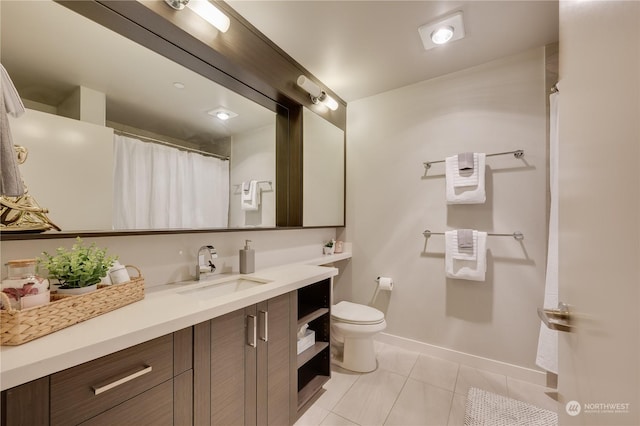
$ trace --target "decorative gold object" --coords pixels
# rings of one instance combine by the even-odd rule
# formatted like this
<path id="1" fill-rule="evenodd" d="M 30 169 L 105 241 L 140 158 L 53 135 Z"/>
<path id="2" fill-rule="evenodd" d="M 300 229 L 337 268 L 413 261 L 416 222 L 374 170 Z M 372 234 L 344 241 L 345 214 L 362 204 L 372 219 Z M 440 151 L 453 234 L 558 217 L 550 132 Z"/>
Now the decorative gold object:
<path id="1" fill-rule="evenodd" d="M 48 209 L 40 207 L 36 200 L 28 193 L 28 188 L 23 179 L 24 195 L 17 197 L 12 197 L 0 196 L 0 232 L 42 232 L 53 229 L 60 231 L 62 230 L 47 217 Z M 25 147 L 14 145 L 19 164 L 23 164 L 26 160 L 28 155 L 28 151 Z"/>

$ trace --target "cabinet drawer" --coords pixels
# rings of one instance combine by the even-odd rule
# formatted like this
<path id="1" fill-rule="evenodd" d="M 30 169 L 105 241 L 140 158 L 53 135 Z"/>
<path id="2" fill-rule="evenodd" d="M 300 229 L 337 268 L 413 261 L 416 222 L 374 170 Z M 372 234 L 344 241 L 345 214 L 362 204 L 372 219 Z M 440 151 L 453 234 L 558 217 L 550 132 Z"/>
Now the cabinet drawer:
<path id="1" fill-rule="evenodd" d="M 94 417 L 83 423 L 82 426 L 112 426 L 116 425 L 121 426 L 173 426 L 173 385 L 171 379 L 117 406 Z"/>
<path id="2" fill-rule="evenodd" d="M 51 375 L 51 425 L 78 424 L 172 378 L 173 374 L 173 335 L 170 334 L 71 368 Z"/>

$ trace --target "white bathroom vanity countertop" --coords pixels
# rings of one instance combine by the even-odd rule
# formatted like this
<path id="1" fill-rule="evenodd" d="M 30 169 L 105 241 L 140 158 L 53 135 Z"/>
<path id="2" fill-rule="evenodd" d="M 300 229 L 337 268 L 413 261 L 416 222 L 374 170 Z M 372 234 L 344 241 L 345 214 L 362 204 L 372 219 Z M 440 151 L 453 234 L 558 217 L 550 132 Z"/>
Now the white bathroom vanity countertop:
<path id="1" fill-rule="evenodd" d="M 268 280 L 269 282 L 230 294 L 208 298 L 199 298 L 179 293 L 194 285 L 225 278 L 222 274 L 204 278 L 200 283 L 194 281 L 156 286 L 145 289 L 145 299 L 18 346 L 1 346 L 0 351 L 0 390 L 4 390 L 56 372 L 144 342 L 208 320 L 337 275 L 337 268 L 319 266 L 352 257 L 350 253 L 327 255 L 301 263 L 264 269 L 245 276 Z"/>

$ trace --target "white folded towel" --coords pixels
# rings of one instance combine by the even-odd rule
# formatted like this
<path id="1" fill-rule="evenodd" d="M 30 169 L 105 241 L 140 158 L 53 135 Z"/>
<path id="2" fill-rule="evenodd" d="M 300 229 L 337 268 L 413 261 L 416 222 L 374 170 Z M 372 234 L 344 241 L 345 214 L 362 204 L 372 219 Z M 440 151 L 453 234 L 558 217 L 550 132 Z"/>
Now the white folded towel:
<path id="1" fill-rule="evenodd" d="M 241 210 L 249 211 L 253 211 L 258 210 L 259 206 L 259 198 L 258 181 L 254 180 L 249 181 L 251 182 L 243 182 L 241 189 Z"/>
<path id="2" fill-rule="evenodd" d="M 445 268 L 446 276 L 450 278 L 478 281 L 484 281 L 486 272 L 486 241 L 487 233 L 473 230 L 473 249 L 469 251 L 459 249 L 458 244 L 457 231 L 445 231 Z"/>
<path id="3" fill-rule="evenodd" d="M 471 173 L 460 172 L 458 165 L 458 155 L 451 156 L 446 158 L 445 163 L 446 196 L 448 204 L 479 204 L 484 203 L 486 199 L 485 184 L 485 168 L 486 154 L 482 153 L 474 153 L 474 167 Z"/>

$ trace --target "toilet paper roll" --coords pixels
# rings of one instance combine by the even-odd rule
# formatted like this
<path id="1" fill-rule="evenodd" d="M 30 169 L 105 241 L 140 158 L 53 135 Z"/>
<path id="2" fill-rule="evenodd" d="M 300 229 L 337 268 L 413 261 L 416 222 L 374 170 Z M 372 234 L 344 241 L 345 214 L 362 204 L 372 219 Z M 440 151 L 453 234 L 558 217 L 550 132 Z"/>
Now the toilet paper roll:
<path id="1" fill-rule="evenodd" d="M 393 279 L 388 277 L 379 277 L 378 282 L 378 289 L 382 291 L 392 291 L 393 289 Z"/>

